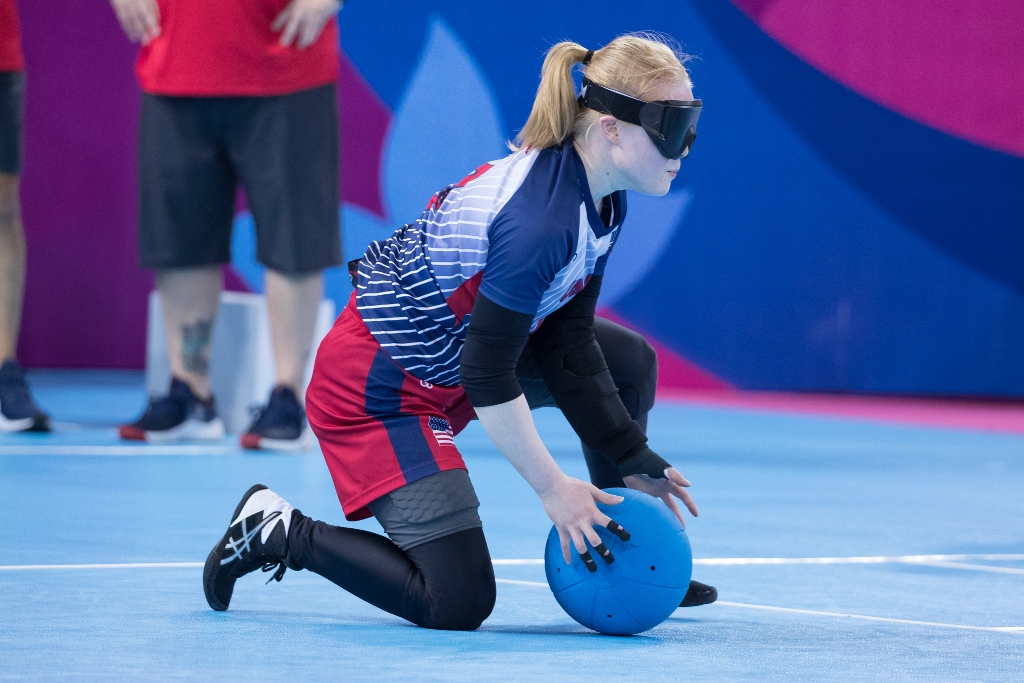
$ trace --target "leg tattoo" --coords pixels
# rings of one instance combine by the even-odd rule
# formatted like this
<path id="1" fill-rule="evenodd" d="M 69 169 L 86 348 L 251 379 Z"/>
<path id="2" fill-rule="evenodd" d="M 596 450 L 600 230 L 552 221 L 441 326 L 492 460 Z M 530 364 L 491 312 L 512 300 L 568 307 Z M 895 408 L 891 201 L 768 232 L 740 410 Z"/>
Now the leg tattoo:
<path id="1" fill-rule="evenodd" d="M 201 375 L 207 375 L 209 371 L 208 348 L 210 342 L 213 320 L 201 320 L 192 325 L 182 325 L 182 332 L 183 337 L 182 346 L 182 363 L 184 368 L 189 371 Z"/>

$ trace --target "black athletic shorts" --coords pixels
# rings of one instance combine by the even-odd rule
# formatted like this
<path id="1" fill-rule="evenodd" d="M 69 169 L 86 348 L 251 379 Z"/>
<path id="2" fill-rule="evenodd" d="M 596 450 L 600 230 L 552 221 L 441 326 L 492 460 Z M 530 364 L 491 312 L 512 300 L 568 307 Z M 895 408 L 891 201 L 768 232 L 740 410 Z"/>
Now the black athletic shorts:
<path id="1" fill-rule="evenodd" d="M 334 84 L 285 95 L 261 97 L 175 97 L 143 94 L 139 139 L 140 212 L 140 259 L 143 266 L 157 269 L 206 266 L 230 262 L 231 236 L 237 185 L 241 184 L 256 225 L 258 262 L 282 274 L 299 275 L 319 271 L 341 263 L 337 92 Z"/>
<path id="2" fill-rule="evenodd" d="M 20 175 L 22 150 L 22 123 L 25 81 L 24 72 L 0 72 L 0 173 Z"/>

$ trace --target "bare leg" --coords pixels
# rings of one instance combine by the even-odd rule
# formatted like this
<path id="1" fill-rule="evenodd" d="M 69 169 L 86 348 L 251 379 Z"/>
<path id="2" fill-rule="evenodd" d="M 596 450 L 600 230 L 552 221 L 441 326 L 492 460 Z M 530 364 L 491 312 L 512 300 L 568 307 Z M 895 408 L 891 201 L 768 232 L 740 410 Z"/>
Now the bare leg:
<path id="1" fill-rule="evenodd" d="M 323 295 L 323 277 L 321 272 L 298 276 L 291 276 L 267 269 L 265 279 L 266 295 L 275 362 L 275 384 L 289 387 L 297 394 L 301 404 L 302 398 L 300 391 L 312 344 L 316 323 L 318 307 Z"/>
<path id="2" fill-rule="evenodd" d="M 157 271 L 157 287 L 161 297 L 172 375 L 185 381 L 200 400 L 204 400 L 210 397 L 209 378 L 209 357 L 211 333 L 217 311 L 222 284 L 221 266 L 203 267 Z"/>
<path id="3" fill-rule="evenodd" d="M 20 209 L 19 194 L 19 176 L 0 172 L 0 362 L 15 358 L 22 313 L 26 266 L 26 248 Z"/>

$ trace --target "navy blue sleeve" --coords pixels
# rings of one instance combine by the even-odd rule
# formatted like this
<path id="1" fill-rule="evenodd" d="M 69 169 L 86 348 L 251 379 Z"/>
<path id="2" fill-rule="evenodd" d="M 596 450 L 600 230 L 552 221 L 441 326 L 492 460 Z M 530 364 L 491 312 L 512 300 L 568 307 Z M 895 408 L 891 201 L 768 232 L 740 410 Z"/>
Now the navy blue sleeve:
<path id="1" fill-rule="evenodd" d="M 552 225 L 541 217 L 532 222 L 512 216 L 492 228 L 487 260 L 479 291 L 495 304 L 514 311 L 532 316 L 537 312 L 544 294 L 558 273 L 568 262 L 575 251 L 577 226 L 572 224 L 569 229 Z"/>

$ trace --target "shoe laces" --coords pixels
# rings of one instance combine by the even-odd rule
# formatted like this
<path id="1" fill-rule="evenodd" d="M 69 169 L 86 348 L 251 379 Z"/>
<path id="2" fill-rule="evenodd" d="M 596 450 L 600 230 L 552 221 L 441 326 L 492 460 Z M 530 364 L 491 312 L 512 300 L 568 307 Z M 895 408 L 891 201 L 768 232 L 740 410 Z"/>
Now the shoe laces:
<path id="1" fill-rule="evenodd" d="M 279 582 L 282 580 L 287 568 L 283 561 L 277 562 L 268 562 L 262 566 L 262 572 L 276 572 L 265 582 L 268 584 L 273 580 Z"/>
<path id="2" fill-rule="evenodd" d="M 250 419 L 250 426 L 249 431 L 258 431 L 265 415 L 270 407 L 269 403 L 267 404 L 252 404 L 248 406 L 248 411 Z"/>

